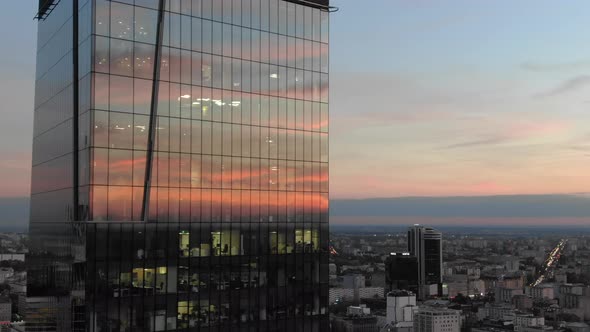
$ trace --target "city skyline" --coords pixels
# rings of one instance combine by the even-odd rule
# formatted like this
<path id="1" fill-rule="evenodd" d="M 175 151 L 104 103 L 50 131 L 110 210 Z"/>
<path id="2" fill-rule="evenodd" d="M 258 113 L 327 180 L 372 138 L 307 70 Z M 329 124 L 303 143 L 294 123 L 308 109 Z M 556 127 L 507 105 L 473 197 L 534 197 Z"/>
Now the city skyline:
<path id="1" fill-rule="evenodd" d="M 578 1 L 575 6 L 559 6 L 548 1 L 509 3 L 505 1 L 482 5 L 461 1 L 452 7 L 430 2 L 381 1 L 370 7 L 341 0 L 333 3 L 341 9 L 333 16 L 331 41 L 335 56 L 331 57 L 332 81 L 331 94 L 333 118 L 331 126 L 331 193 L 335 199 L 419 196 L 427 197 L 550 194 L 568 195 L 587 191 L 590 181 L 584 171 L 588 163 L 587 150 L 589 146 L 585 95 L 588 87 L 586 73 L 590 68 L 590 49 L 577 39 L 588 30 L 579 14 L 588 4 Z M 20 2 L 6 5 L 15 11 L 0 23 L 17 27 L 20 39 L 12 35 L 10 29 L 2 29 L 3 42 L 10 45 L 1 68 L 5 112 L 11 117 L 0 128 L 10 139 L 0 143 L 0 150 L 4 157 L 0 164 L 0 198 L 28 196 L 30 186 L 30 142 L 34 72 L 35 26 L 30 13 L 36 12 L 35 3 Z M 545 28 L 547 16 L 553 20 L 558 29 Z M 379 24 L 373 24 L 366 18 L 372 15 Z M 361 38 L 370 32 L 374 38 Z M 357 19 L 361 24 L 347 24 Z"/>

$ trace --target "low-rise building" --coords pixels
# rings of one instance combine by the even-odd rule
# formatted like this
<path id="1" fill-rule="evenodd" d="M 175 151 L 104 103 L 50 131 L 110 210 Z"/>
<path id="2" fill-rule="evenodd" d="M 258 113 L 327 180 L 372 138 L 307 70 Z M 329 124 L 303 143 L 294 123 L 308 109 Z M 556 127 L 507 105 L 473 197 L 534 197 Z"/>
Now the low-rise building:
<path id="1" fill-rule="evenodd" d="M 8 324 L 11 320 L 12 314 L 12 304 L 11 300 L 9 296 L 0 296 L 0 323 L 3 322 L 8 322 Z"/>
<path id="2" fill-rule="evenodd" d="M 478 309 L 478 319 L 481 320 L 489 319 L 490 320 L 501 320 L 505 319 L 505 317 L 514 315 L 515 310 L 512 305 L 506 304 L 488 304 Z"/>
<path id="3" fill-rule="evenodd" d="M 400 332 L 405 331 L 410 332 L 413 328 L 414 316 L 418 308 L 416 305 L 416 296 L 414 293 L 407 291 L 393 291 L 387 294 L 387 314 L 386 319 L 389 330 Z"/>
<path id="4" fill-rule="evenodd" d="M 14 271 L 13 268 L 9 267 L 1 267 L 0 270 L 0 283 L 4 283 L 6 282 L 8 278 L 12 277 L 14 275 Z"/>
<path id="5" fill-rule="evenodd" d="M 511 303 L 513 297 L 519 295 L 523 295 L 524 293 L 523 289 L 521 288 L 513 288 L 497 287 L 495 293 L 495 299 L 496 303 Z"/>
<path id="6" fill-rule="evenodd" d="M 445 308 L 436 307 L 420 306 L 414 317 L 414 332 L 459 332 L 461 328 L 461 316 L 459 311 Z"/>
<path id="7" fill-rule="evenodd" d="M 517 295 L 512 298 L 512 303 L 516 309 L 521 310 L 525 310 L 532 309 L 533 307 L 534 302 L 532 297 L 528 295 Z"/>
<path id="8" fill-rule="evenodd" d="M 590 327 L 588 324 L 581 322 L 569 322 L 571 323 L 567 323 L 566 328 L 571 330 L 573 332 L 590 332 Z"/>
<path id="9" fill-rule="evenodd" d="M 554 287 L 551 285 L 543 284 L 532 287 L 527 285 L 526 289 L 526 293 L 532 297 L 534 299 L 553 299 L 554 297 Z"/>
<path id="10" fill-rule="evenodd" d="M 347 315 L 337 315 L 331 317 L 331 331 L 336 332 L 379 332 L 378 321 L 378 317 L 371 315 L 370 309 L 363 305 L 359 306 L 349 306 L 347 309 Z"/>
<path id="11" fill-rule="evenodd" d="M 520 331 L 524 328 L 528 328 L 532 327 L 536 328 L 545 326 L 545 318 L 527 314 L 516 314 L 513 319 L 514 331 Z"/>

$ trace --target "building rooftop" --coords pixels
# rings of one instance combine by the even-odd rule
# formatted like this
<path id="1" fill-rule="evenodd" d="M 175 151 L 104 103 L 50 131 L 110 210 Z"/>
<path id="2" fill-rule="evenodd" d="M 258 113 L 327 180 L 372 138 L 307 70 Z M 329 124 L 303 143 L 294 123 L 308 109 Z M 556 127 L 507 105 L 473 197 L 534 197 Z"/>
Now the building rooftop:
<path id="1" fill-rule="evenodd" d="M 418 313 L 424 313 L 436 315 L 441 314 L 459 314 L 459 310 L 450 309 L 445 307 L 431 306 L 419 306 Z"/>

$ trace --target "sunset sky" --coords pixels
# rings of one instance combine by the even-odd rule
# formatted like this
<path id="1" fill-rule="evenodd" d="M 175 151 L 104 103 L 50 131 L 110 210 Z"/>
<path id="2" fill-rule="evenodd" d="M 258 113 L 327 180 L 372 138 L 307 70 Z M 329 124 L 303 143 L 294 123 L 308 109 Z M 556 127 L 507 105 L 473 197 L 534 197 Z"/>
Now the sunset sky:
<path id="1" fill-rule="evenodd" d="M 429 196 L 567 193 L 586 192 L 590 185 L 590 44 L 584 40 L 590 31 L 586 14 L 590 8 L 589 1 L 570 1 L 567 5 L 552 1 L 472 1 L 468 0 L 438 1 L 357 1 L 342 0 L 334 2 L 341 10 L 332 16 L 331 58 L 331 192 L 336 198 L 367 197 Z"/>
<path id="2" fill-rule="evenodd" d="M 547 0 L 510 1 L 432 0 L 332 0 L 341 10 L 331 16 L 331 194 L 333 198 L 356 198 L 422 196 L 464 196 L 542 194 L 567 194 L 587 192 L 590 184 L 590 44 L 587 40 L 590 30 L 587 14 L 590 10 L 590 2 L 582 0 L 563 3 Z M 3 118 L 0 124 L 0 197 L 28 196 L 29 189 L 36 38 L 35 1 L 10 1 L 3 5 L 0 34 L 3 50 L 0 66 L 0 96 Z"/>

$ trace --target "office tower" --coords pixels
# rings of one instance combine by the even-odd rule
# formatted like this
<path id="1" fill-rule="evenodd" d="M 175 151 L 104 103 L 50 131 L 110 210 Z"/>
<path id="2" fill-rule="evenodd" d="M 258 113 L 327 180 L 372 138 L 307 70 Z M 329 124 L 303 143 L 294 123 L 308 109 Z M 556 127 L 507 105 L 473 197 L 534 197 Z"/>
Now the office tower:
<path id="1" fill-rule="evenodd" d="M 39 14 L 31 207 L 27 331 L 316 331 L 328 329 L 328 0 L 40 0 Z"/>
<path id="2" fill-rule="evenodd" d="M 414 317 L 414 332 L 459 332 L 461 329 L 461 316 L 459 311 L 440 307 L 421 306 Z"/>
<path id="3" fill-rule="evenodd" d="M 428 227 L 414 225 L 408 229 L 408 249 L 411 255 L 416 256 L 418 260 L 418 271 L 419 283 L 422 293 L 426 286 L 437 285 L 438 290 L 436 292 L 440 295 L 442 291 L 442 233 Z M 422 299 L 424 296 L 420 296 Z"/>
<path id="4" fill-rule="evenodd" d="M 419 289 L 418 264 L 418 259 L 409 253 L 391 253 L 385 262 L 386 268 L 386 283 L 389 291 L 398 290 L 407 290 L 417 294 Z"/>

